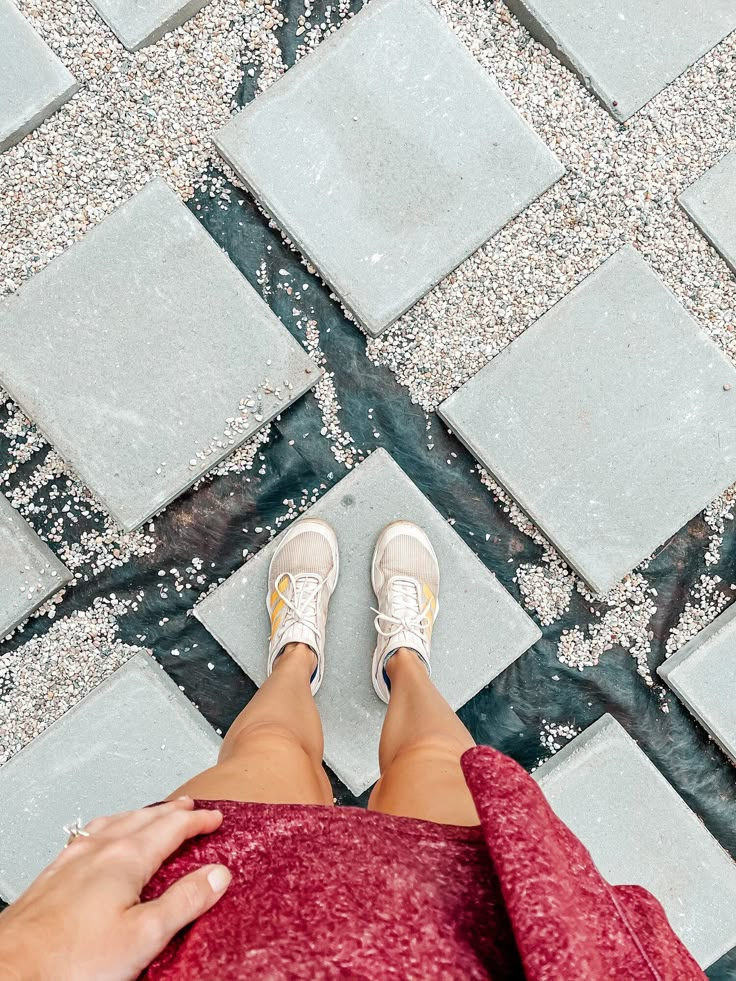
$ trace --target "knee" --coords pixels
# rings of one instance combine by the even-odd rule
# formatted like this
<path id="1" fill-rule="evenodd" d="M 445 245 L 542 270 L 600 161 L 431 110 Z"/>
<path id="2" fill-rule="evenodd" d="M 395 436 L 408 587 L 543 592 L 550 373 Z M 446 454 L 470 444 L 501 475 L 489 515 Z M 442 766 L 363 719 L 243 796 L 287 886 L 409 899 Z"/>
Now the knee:
<path id="1" fill-rule="evenodd" d="M 410 739 L 404 742 L 392 760 L 391 765 L 399 764 L 411 766 L 424 761 L 431 762 L 435 764 L 458 765 L 461 757 L 466 750 L 472 747 L 474 743 L 471 738 L 465 739 L 449 736 L 439 736 L 435 734 L 420 734 L 416 738 Z"/>
<path id="2" fill-rule="evenodd" d="M 426 735 L 407 741 L 401 746 L 392 758 L 382 761 L 382 774 L 372 793 L 372 798 L 378 800 L 385 796 L 403 795 L 406 790 L 418 784 L 451 778 L 464 783 L 460 761 L 462 754 L 469 746 L 462 740 Z"/>
<path id="3" fill-rule="evenodd" d="M 219 762 L 223 762 L 243 753 L 257 753 L 264 756 L 284 753 L 303 754 L 309 758 L 309 753 L 296 732 L 283 724 L 267 722 L 257 722 L 240 728 L 235 732 L 229 732 L 223 742 L 219 756 Z"/>
<path id="4" fill-rule="evenodd" d="M 478 824 L 478 815 L 460 765 L 460 757 L 472 744 L 463 739 L 425 736 L 404 745 L 386 765 L 371 794 L 368 807 L 385 813 L 434 821 L 440 823 L 473 826 Z"/>

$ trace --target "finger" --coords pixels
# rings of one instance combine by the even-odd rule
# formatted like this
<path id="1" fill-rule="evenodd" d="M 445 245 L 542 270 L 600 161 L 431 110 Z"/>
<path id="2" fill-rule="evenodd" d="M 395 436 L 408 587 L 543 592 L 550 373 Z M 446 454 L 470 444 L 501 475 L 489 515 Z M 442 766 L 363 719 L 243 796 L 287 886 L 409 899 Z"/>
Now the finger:
<path id="1" fill-rule="evenodd" d="M 175 800 L 151 807 L 95 818 L 84 827 L 77 837 L 69 838 L 64 844 L 54 863 L 58 867 L 80 857 L 80 850 L 87 855 L 113 842 L 120 842 L 130 838 L 133 834 L 164 815 L 177 811 L 191 811 L 195 807 L 191 797 L 182 797 Z"/>
<path id="2" fill-rule="evenodd" d="M 200 809 L 190 811 L 180 810 L 163 814 L 130 837 L 130 842 L 134 847 L 139 860 L 137 865 L 140 878 L 140 890 L 144 886 L 167 858 L 187 840 L 198 835 L 211 833 L 221 825 L 223 818 L 222 813 L 217 810 Z"/>
<path id="3" fill-rule="evenodd" d="M 232 878 L 230 871 L 224 865 L 209 865 L 201 868 L 181 878 L 157 899 L 134 908 L 128 914 L 134 918 L 135 935 L 147 949 L 139 951 L 147 964 L 162 951 L 177 932 L 214 906 L 227 890 Z"/>
<path id="4" fill-rule="evenodd" d="M 84 830 L 91 835 L 96 834 L 98 835 L 114 825 L 118 822 L 127 818 L 137 812 L 131 811 L 125 811 L 117 814 L 101 816 L 96 817 L 84 825 Z"/>
<path id="5" fill-rule="evenodd" d="M 174 811 L 194 809 L 194 803 L 191 797 L 183 797 L 178 799 L 153 806 L 95 819 L 85 826 L 84 830 L 96 837 L 131 834 L 151 823 L 159 817 Z"/>

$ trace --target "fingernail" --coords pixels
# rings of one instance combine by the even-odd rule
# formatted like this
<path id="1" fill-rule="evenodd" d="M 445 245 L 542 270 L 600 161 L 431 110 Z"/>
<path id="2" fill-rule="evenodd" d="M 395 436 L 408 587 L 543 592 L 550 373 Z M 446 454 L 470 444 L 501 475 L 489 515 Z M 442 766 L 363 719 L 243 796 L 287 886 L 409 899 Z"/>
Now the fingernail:
<path id="1" fill-rule="evenodd" d="M 219 893 L 224 891 L 230 883 L 232 877 L 230 872 L 225 866 L 216 866 L 208 873 L 207 878 L 210 885 L 214 893 Z"/>

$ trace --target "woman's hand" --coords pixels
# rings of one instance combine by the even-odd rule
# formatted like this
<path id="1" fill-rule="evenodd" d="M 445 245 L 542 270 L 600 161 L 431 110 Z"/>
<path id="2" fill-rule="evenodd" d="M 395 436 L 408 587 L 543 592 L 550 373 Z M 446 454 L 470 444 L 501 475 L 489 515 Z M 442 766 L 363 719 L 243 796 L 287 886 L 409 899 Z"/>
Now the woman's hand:
<path id="1" fill-rule="evenodd" d="M 187 839 L 216 830 L 222 822 L 222 813 L 211 810 L 196 810 L 190 797 L 153 807 L 93 820 L 85 829 L 90 835 L 75 838 L 15 903 L 0 915 L 0 981 L 128 981 L 136 978 L 179 930 L 212 907 L 224 893 L 231 879 L 229 871 L 222 865 L 207 865 L 180 879 L 156 900 L 141 904 L 140 893 L 164 861 Z"/>

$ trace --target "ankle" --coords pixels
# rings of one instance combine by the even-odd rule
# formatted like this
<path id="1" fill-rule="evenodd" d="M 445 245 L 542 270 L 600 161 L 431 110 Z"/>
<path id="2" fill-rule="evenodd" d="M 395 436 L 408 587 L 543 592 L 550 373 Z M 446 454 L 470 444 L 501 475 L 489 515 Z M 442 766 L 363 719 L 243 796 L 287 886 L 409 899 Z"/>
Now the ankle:
<path id="1" fill-rule="evenodd" d="M 274 672 L 277 668 L 306 671 L 311 676 L 317 665 L 317 656 L 315 652 L 310 646 L 303 643 L 293 642 L 285 645 L 275 660 L 273 668 Z"/>
<path id="2" fill-rule="evenodd" d="M 405 647 L 401 647 L 391 654 L 385 664 L 385 671 L 393 684 L 397 677 L 405 676 L 428 678 L 428 672 L 425 664 L 416 650 Z"/>

